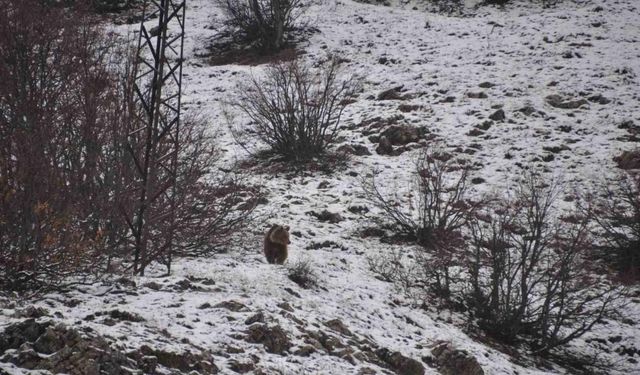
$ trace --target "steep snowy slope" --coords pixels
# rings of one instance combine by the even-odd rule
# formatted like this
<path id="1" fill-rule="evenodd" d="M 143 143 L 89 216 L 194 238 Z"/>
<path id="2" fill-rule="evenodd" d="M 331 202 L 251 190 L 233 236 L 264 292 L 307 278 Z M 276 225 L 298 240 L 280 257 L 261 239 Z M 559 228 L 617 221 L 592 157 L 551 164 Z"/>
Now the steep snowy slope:
<path id="1" fill-rule="evenodd" d="M 385 373 L 391 370 L 367 358 L 367 344 L 399 352 L 411 359 L 428 362 L 431 346 L 444 339 L 474 355 L 486 374 L 537 374 L 566 372 L 559 367 L 537 368 L 526 359 L 519 361 L 466 335 L 461 318 L 426 302 L 427 309 L 417 309 L 391 284 L 378 280 L 369 269 L 367 258 L 395 246 L 359 236 L 376 214 L 362 195 L 361 178 L 376 171 L 383 188 L 401 195 L 408 191 L 414 149 L 395 156 L 378 154 L 361 124 L 377 117 L 426 128 L 431 136 L 452 150 L 466 152 L 478 168 L 473 175 L 485 181 L 477 186 L 479 192 L 501 189 L 522 172 L 522 166 L 535 166 L 580 186 L 611 177 L 617 170 L 612 157 L 638 147 L 618 125 L 628 119 L 640 124 L 640 92 L 636 75 L 640 70 L 640 5 L 635 0 L 568 2 L 549 9 L 523 1 L 505 10 L 492 7 L 469 9 L 466 17 L 451 17 L 400 6 L 389 7 L 345 1 L 314 2 L 307 16 L 318 31 L 299 46 L 303 59 L 311 64 L 326 60 L 328 52 L 343 57 L 345 74 L 363 77 L 362 91 L 343 116 L 342 143 L 364 145 L 372 155 L 352 156 L 345 167 L 333 173 L 305 172 L 299 174 L 260 172 L 258 167 L 242 171 L 267 193 L 268 204 L 258 206 L 259 221 L 229 253 L 209 259 L 178 259 L 172 276 L 154 275 L 95 285 L 61 295 L 51 295 L 36 304 L 49 310 L 47 314 L 71 326 L 99 333 L 125 351 L 138 350 L 143 344 L 164 352 L 209 351 L 220 373 L 235 373 L 241 369 L 266 374 L 354 374 Z M 188 9 L 184 94 L 185 111 L 202 115 L 209 124 L 228 166 L 249 156 L 232 140 L 223 111 L 238 85 L 252 75 L 260 76 L 265 66 L 228 65 L 209 66 L 209 47 L 222 26 L 222 15 L 209 0 L 190 0 Z M 640 301 L 632 300 L 624 322 L 610 322 L 574 344 L 580 351 L 597 353 L 619 366 L 611 372 L 640 373 L 640 329 L 636 325 Z M 288 279 L 286 267 L 267 265 L 261 253 L 261 235 L 273 222 L 292 226 L 292 243 L 288 262 L 309 261 L 317 275 L 320 287 L 304 290 Z M 251 342 L 247 319 L 281 327 L 287 339 L 271 347 Z M 23 307 L 6 301 L 0 313 L 0 328 L 20 320 L 14 314 Z M 548 95 L 560 95 L 562 100 L 586 100 L 578 109 L 563 109 L 549 105 Z M 377 100 L 379 92 L 401 86 L 405 100 Z M 337 223 L 322 222 L 309 213 L 327 210 L 345 219 Z M 501 109 L 506 119 L 487 122 L 489 116 Z M 354 206 L 370 207 L 369 213 L 355 213 Z M 438 374 L 437 369 L 424 362 L 427 374 Z M 618 354 L 621 348 L 634 348 L 631 354 Z M 112 311 L 129 311 L 133 316 L 123 316 Z M 598 336 L 605 344 L 586 339 Z M 245 121 L 239 114 L 234 121 Z"/>

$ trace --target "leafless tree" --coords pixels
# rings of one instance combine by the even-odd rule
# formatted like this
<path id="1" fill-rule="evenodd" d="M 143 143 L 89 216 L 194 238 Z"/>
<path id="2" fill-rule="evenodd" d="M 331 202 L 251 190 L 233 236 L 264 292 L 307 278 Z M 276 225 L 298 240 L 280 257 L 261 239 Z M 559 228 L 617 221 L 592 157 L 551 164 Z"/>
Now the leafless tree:
<path id="1" fill-rule="evenodd" d="M 78 282 L 104 271 L 117 260 L 127 267 L 131 265 L 132 233 L 122 209 L 137 198 L 131 188 L 137 177 L 131 151 L 126 147 L 131 123 L 141 110 L 133 104 L 132 91 L 134 53 L 121 41 L 109 37 L 81 7 L 49 6 L 38 0 L 0 0 L 0 32 L 7 37 L 0 38 L 0 190 L 0 287 L 11 290 L 43 291 L 71 282 Z M 180 137 L 179 171 L 177 179 L 178 206 L 175 226 L 149 228 L 151 235 L 169 230 L 176 239 L 175 256 L 208 254 L 224 245 L 246 222 L 257 201 L 257 191 L 239 180 L 218 172 L 214 167 L 216 160 L 212 141 L 206 137 L 202 123 L 185 121 Z M 150 252 L 139 265 L 146 266 L 155 261 L 171 264 L 170 255 Z"/>
<path id="2" fill-rule="evenodd" d="M 85 13 L 45 5 L 39 1 L 1 0 L 0 5 L 0 31 L 3 36 L 0 41 L 0 118 L 0 232 L 1 270 L 7 289 L 37 289 L 52 286 L 69 276 L 89 273 L 94 267 L 104 246 L 106 218 L 99 213 L 108 206 L 109 192 L 104 186 L 105 170 L 101 168 L 115 135 L 120 130 L 109 127 L 111 89 L 108 59 L 111 42 Z"/>
<path id="3" fill-rule="evenodd" d="M 284 48 L 286 35 L 295 28 L 300 17 L 306 9 L 305 3 L 301 0 L 213 0 L 222 9 L 226 17 L 226 25 L 241 35 L 242 39 L 249 43 L 257 43 L 257 47 L 264 52 L 273 52 Z"/>
<path id="4" fill-rule="evenodd" d="M 635 282 L 640 280 L 640 175 L 626 173 L 619 175 L 614 184 L 607 183 L 600 191 L 600 196 L 595 195 L 584 204 L 585 208 L 589 208 L 595 212 L 594 217 L 597 223 L 604 244 L 595 250 L 597 258 L 603 259 L 620 273 L 621 278 L 626 282 Z"/>
<path id="5" fill-rule="evenodd" d="M 175 254 L 179 256 L 205 256 L 225 250 L 225 246 L 230 244 L 252 219 L 251 215 L 262 194 L 258 187 L 252 186 L 240 174 L 229 171 L 220 171 L 216 164 L 219 160 L 219 153 L 212 138 L 207 135 L 206 123 L 196 117 L 192 117 L 184 122 L 181 137 L 182 148 L 179 157 L 179 166 L 177 186 L 176 245 Z"/>
<path id="6" fill-rule="evenodd" d="M 342 79 L 339 75 L 339 64 L 337 59 L 331 59 L 321 71 L 313 71 L 300 61 L 284 62 L 269 66 L 264 79 L 253 78 L 238 91 L 239 98 L 231 105 L 251 120 L 248 125 L 232 129 L 239 140 L 256 139 L 268 146 L 270 150 L 292 162 L 304 162 L 322 154 L 335 139 L 342 114 L 357 86 L 355 79 Z"/>
<path id="7" fill-rule="evenodd" d="M 457 264 L 460 254 L 466 243 L 462 230 L 483 202 L 470 200 L 469 193 L 468 178 L 470 169 L 467 163 L 436 147 L 421 153 L 415 162 L 414 187 L 411 199 L 400 202 L 384 193 L 374 179 L 366 180 L 363 185 L 366 196 L 381 212 L 381 220 L 392 224 L 396 232 L 415 242 L 422 249 L 415 254 L 420 276 L 441 295 L 449 296 L 452 279 L 451 268 Z"/>
<path id="8" fill-rule="evenodd" d="M 590 236 L 592 219 L 590 215 L 567 214 L 560 211 L 557 204 L 561 186 L 553 181 L 549 183 L 532 173 L 516 186 L 514 197 L 497 201 L 486 214 L 471 222 L 472 244 L 468 255 L 469 285 L 467 298 L 482 327 L 503 341 L 512 342 L 523 336 L 533 337 L 535 350 L 542 353 L 567 343 L 585 333 L 604 317 L 614 313 L 619 306 L 622 289 L 603 280 L 594 272 L 588 259 L 593 240 Z"/>

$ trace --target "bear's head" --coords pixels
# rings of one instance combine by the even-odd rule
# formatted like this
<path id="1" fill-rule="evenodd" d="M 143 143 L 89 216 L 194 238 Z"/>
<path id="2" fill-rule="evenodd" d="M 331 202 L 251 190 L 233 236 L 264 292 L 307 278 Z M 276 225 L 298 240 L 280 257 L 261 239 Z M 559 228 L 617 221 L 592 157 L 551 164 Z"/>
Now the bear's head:
<path id="1" fill-rule="evenodd" d="M 277 243 L 284 245 L 290 244 L 289 231 L 289 226 L 282 226 L 278 225 L 271 233 L 270 238 L 271 241 Z"/>

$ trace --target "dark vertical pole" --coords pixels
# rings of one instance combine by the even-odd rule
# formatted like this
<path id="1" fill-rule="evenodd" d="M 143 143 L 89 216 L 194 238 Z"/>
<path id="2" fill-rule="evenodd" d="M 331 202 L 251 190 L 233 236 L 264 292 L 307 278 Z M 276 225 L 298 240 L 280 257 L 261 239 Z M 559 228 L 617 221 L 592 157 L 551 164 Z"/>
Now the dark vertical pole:
<path id="1" fill-rule="evenodd" d="M 133 272 L 142 275 L 147 265 L 155 260 L 164 259 L 169 271 L 174 237 L 177 205 L 176 203 L 180 122 L 182 72 L 186 0 L 146 0 L 139 36 L 133 89 L 135 94 L 135 111 L 141 112 L 131 124 L 128 139 L 128 148 L 135 164 L 136 179 L 130 188 L 130 192 L 135 198 L 133 206 L 124 208 L 133 239 L 134 262 Z M 148 30 L 145 25 L 157 18 L 157 26 Z"/>

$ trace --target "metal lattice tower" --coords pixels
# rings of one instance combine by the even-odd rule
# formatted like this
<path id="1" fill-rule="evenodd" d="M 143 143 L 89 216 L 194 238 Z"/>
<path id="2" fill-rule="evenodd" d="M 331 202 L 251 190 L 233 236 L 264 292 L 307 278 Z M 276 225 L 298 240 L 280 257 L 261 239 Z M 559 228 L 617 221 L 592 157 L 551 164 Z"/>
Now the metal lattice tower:
<path id="1" fill-rule="evenodd" d="M 175 228 L 176 200 L 176 183 L 178 167 L 183 52 L 185 25 L 186 0 L 145 0 L 143 18 L 140 28 L 134 72 L 133 99 L 136 114 L 128 132 L 128 146 L 134 165 L 133 204 L 128 209 L 128 223 L 132 233 L 134 253 L 134 273 L 144 273 L 144 268 L 153 260 L 163 260 L 170 271 L 171 258 Z"/>

